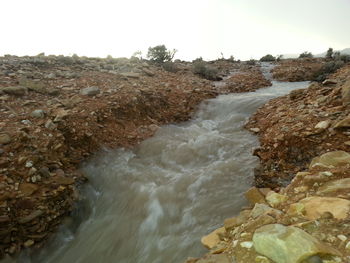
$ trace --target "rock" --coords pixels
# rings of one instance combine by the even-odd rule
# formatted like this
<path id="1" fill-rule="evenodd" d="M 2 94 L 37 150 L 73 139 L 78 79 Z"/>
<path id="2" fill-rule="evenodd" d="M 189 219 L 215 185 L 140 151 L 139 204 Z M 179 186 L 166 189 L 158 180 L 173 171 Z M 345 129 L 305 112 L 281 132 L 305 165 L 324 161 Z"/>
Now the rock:
<path id="1" fill-rule="evenodd" d="M 58 184 L 63 185 L 69 185 L 74 183 L 75 182 L 73 178 L 69 177 L 61 176 L 54 176 L 56 177 L 52 177 L 52 181 Z"/>
<path id="2" fill-rule="evenodd" d="M 260 131 L 260 129 L 258 128 L 250 128 L 249 130 L 255 133 L 259 133 Z"/>
<path id="3" fill-rule="evenodd" d="M 211 249 L 215 247 L 221 240 L 219 236 L 220 234 L 224 234 L 226 231 L 224 227 L 222 227 L 220 228 L 215 230 L 209 234 L 201 238 L 201 243 L 206 247 L 209 249 Z"/>
<path id="4" fill-rule="evenodd" d="M 228 231 L 234 228 L 235 227 L 239 226 L 248 220 L 249 217 L 251 212 L 249 211 L 251 210 L 242 210 L 239 215 L 235 217 L 229 218 L 224 220 L 224 226 L 227 231 Z"/>
<path id="5" fill-rule="evenodd" d="M 19 191 L 21 191 L 24 196 L 28 196 L 32 195 L 36 190 L 37 192 L 38 186 L 35 184 L 27 183 L 23 183 L 19 185 Z"/>
<path id="6" fill-rule="evenodd" d="M 29 247 L 33 245 L 34 243 L 34 241 L 32 240 L 26 240 L 28 241 L 24 242 L 24 247 L 28 248 Z"/>
<path id="7" fill-rule="evenodd" d="M 32 111 L 31 116 L 37 118 L 44 118 L 45 116 L 45 112 L 43 110 L 40 109 Z"/>
<path id="8" fill-rule="evenodd" d="M 10 143 L 12 140 L 10 135 L 6 133 L 0 133 L 0 144 L 4 144 L 3 145 Z"/>
<path id="9" fill-rule="evenodd" d="M 307 197 L 298 202 L 304 205 L 305 215 L 308 219 L 313 220 L 321 218 L 322 214 L 328 212 L 332 214 L 334 218 L 339 219 L 343 219 L 347 218 L 348 214 L 350 211 L 350 201 L 345 199 L 333 197 Z"/>
<path id="10" fill-rule="evenodd" d="M 296 89 L 298 90 L 294 90 L 290 92 L 289 97 L 292 100 L 294 100 L 303 96 L 304 95 L 304 91 L 306 90 L 302 89 Z"/>
<path id="11" fill-rule="evenodd" d="M 54 122 L 50 119 L 45 123 L 45 127 L 48 129 L 53 130 L 57 128 L 57 125 L 53 123 Z"/>
<path id="12" fill-rule="evenodd" d="M 344 128 L 349 128 L 350 126 L 350 116 L 349 116 L 344 119 L 336 123 L 334 126 L 335 129 Z"/>
<path id="13" fill-rule="evenodd" d="M 140 78 L 140 74 L 138 73 L 130 72 L 126 72 L 128 73 L 121 73 L 122 76 L 129 78 L 139 79 Z"/>
<path id="14" fill-rule="evenodd" d="M 227 255 L 223 253 L 223 254 L 208 255 L 203 258 L 202 258 L 195 262 L 197 263 L 231 263 L 235 261 L 231 261 Z"/>
<path id="15" fill-rule="evenodd" d="M 304 215 L 305 213 L 305 205 L 301 203 L 293 203 L 295 204 L 291 204 L 287 212 L 287 214 L 293 216 L 300 215 Z"/>
<path id="16" fill-rule="evenodd" d="M 258 263 L 271 263 L 271 261 L 267 258 L 263 256 L 258 256 L 255 258 L 255 262 Z"/>
<path id="17" fill-rule="evenodd" d="M 322 167 L 331 168 L 337 167 L 345 165 L 350 164 L 350 154 L 344 151 L 332 151 L 334 152 L 329 152 L 322 155 L 313 159 L 310 164 L 309 169 L 311 169 L 318 166 Z"/>
<path id="18" fill-rule="evenodd" d="M 349 80 L 345 82 L 342 86 L 342 100 L 344 104 L 346 104 L 350 102 L 350 78 Z"/>
<path id="19" fill-rule="evenodd" d="M 26 78 L 22 78 L 21 80 L 20 78 L 19 84 L 24 87 L 32 91 L 43 94 L 46 94 L 47 92 L 45 85 L 45 84 L 39 81 L 36 81 L 30 80 Z"/>
<path id="20" fill-rule="evenodd" d="M 251 216 L 253 219 L 257 218 L 262 215 L 265 214 L 270 214 L 279 215 L 283 213 L 279 210 L 272 208 L 269 206 L 265 204 L 262 204 L 256 203 L 253 209 L 250 214 L 250 218 Z"/>
<path id="21" fill-rule="evenodd" d="M 322 121 L 317 124 L 314 128 L 317 129 L 324 130 L 328 128 L 330 126 L 331 122 L 330 120 L 324 120 L 326 121 Z"/>
<path id="22" fill-rule="evenodd" d="M 265 198 L 265 196 L 260 192 L 258 188 L 254 187 L 251 187 L 246 193 L 245 191 L 245 196 L 248 201 L 252 204 L 259 203 L 266 203 Z"/>
<path id="23" fill-rule="evenodd" d="M 24 224 L 29 222 L 42 215 L 43 215 L 44 212 L 41 210 L 34 210 L 32 213 L 27 216 L 21 218 L 17 221 L 21 224 Z"/>
<path id="24" fill-rule="evenodd" d="M 277 193 L 273 191 L 271 191 L 267 194 L 266 199 L 266 200 L 270 206 L 275 207 L 286 201 L 288 198 L 287 196 L 280 194 Z"/>
<path id="25" fill-rule="evenodd" d="M 311 257 L 318 254 L 325 255 L 335 255 L 340 256 L 341 254 L 339 251 L 321 242 L 306 232 L 296 227 L 290 226 L 286 226 L 279 224 L 273 224 L 269 225 L 266 225 L 256 230 L 253 236 L 253 244 L 256 251 L 261 254 L 269 258 L 275 262 L 282 263 L 298 263 Z"/>
<path id="26" fill-rule="evenodd" d="M 13 87 L 8 87 L 0 88 L 0 90 L 7 94 L 12 95 L 18 96 L 22 96 L 26 94 L 27 90 L 25 87 L 21 86 L 11 86 Z"/>
<path id="27" fill-rule="evenodd" d="M 327 79 L 323 81 L 322 84 L 325 85 L 334 85 L 338 83 L 337 80 L 333 79 Z"/>
<path id="28" fill-rule="evenodd" d="M 56 113 L 56 116 L 54 120 L 52 121 L 55 123 L 62 121 L 62 120 L 68 116 L 69 116 L 69 111 L 68 111 L 61 109 Z"/>
<path id="29" fill-rule="evenodd" d="M 323 194 L 333 192 L 337 192 L 343 190 L 349 190 L 350 188 L 350 178 L 345 178 L 343 179 L 335 180 L 324 183 L 318 190 L 317 192 L 318 194 L 323 193 Z"/>
<path id="30" fill-rule="evenodd" d="M 81 95 L 90 96 L 94 96 L 100 93 L 100 89 L 97 87 L 92 86 L 94 87 L 89 87 L 81 89 L 80 92 Z"/>
<path id="31" fill-rule="evenodd" d="M 245 241 L 241 243 L 240 244 L 241 247 L 249 249 L 253 247 L 253 242 L 249 241 Z"/>

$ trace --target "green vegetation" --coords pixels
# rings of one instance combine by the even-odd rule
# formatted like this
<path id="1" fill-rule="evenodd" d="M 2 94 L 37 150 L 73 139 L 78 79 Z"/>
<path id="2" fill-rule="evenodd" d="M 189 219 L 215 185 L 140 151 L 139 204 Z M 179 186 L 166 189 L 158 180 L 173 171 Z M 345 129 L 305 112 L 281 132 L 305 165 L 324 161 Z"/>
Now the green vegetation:
<path id="1" fill-rule="evenodd" d="M 169 72 L 176 73 L 178 70 L 179 72 L 179 69 L 174 62 L 170 61 L 166 61 L 168 62 L 164 62 L 162 65 L 162 66 L 164 70 Z"/>
<path id="2" fill-rule="evenodd" d="M 271 62 L 276 61 L 276 58 L 270 54 L 268 54 L 266 55 L 261 58 L 260 59 L 261 62 Z"/>
<path id="3" fill-rule="evenodd" d="M 299 56 L 299 58 L 313 58 L 313 54 L 310 52 L 304 51 L 306 52 L 301 53 Z"/>
<path id="4" fill-rule="evenodd" d="M 153 47 L 149 47 L 147 55 L 150 61 L 155 63 L 162 64 L 162 63 L 172 61 L 177 51 L 178 50 L 172 49 L 174 50 L 168 50 L 165 45 L 160 45 Z"/>
<path id="5" fill-rule="evenodd" d="M 211 66 L 201 58 L 199 58 L 193 61 L 193 72 L 196 74 L 201 76 L 206 79 L 211 80 L 220 80 L 221 78 L 217 75 L 218 73 L 218 69 L 215 69 L 217 68 Z"/>
<path id="6" fill-rule="evenodd" d="M 333 57 L 333 48 L 329 48 L 326 53 L 326 56 L 324 56 L 328 59 L 334 58 Z"/>

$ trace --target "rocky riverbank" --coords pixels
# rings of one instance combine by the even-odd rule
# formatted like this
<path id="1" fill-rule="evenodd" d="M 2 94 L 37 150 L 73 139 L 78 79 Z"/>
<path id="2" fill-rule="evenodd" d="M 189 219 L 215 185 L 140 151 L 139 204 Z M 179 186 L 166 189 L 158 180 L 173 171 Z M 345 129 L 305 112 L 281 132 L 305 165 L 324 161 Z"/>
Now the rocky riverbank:
<path id="1" fill-rule="evenodd" d="M 263 87 L 269 84 L 258 72 L 258 67 L 226 60 L 215 61 L 210 64 L 219 69 L 219 76 L 224 77 L 233 72 L 251 76 L 239 78 L 239 85 L 225 80 L 226 84 L 216 86 L 192 72 L 192 64 L 178 61 L 167 70 L 138 59 L 88 58 L 82 57 L 46 56 L 40 55 L 35 57 L 24 57 L 6 56 L 0 58 L 0 233 L 0 257 L 6 254 L 15 254 L 25 247 L 40 247 L 70 212 L 79 198 L 78 186 L 87 180 L 77 169 L 80 163 L 91 155 L 104 147 L 130 147 L 153 135 L 159 125 L 187 120 L 201 101 L 229 92 L 237 85 L 240 91 L 248 91 L 253 85 Z"/>
<path id="2" fill-rule="evenodd" d="M 350 262 L 350 175 L 349 132 L 350 124 L 349 120 L 350 66 L 346 65 L 322 83 L 312 83 L 308 89 L 292 91 L 289 95 L 272 100 L 257 111 L 246 127 L 259 135 L 261 147 L 254 152 L 260 158 L 261 166 L 256 173 L 255 183 L 258 188 L 253 187 L 245 195 L 251 205 L 243 209 L 238 216 L 226 219 L 223 226 L 202 238 L 202 243 L 211 251 L 201 259 L 188 259 L 188 263 L 193 262 L 202 263 L 217 262 L 224 263 L 235 262 L 239 263 L 254 262 L 267 263 L 271 262 L 296 263 L 321 263 Z"/>

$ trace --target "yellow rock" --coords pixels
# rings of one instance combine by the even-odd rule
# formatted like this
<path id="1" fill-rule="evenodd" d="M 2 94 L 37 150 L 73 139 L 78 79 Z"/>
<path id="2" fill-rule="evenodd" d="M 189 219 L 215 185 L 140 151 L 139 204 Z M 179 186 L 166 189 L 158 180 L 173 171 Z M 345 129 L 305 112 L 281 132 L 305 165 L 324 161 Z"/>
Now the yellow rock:
<path id="1" fill-rule="evenodd" d="M 215 247 L 221 240 L 219 236 L 221 234 L 227 233 L 224 227 L 222 227 L 220 228 L 215 230 L 209 234 L 203 237 L 202 236 L 201 242 L 203 245 L 209 249 L 211 249 Z"/>
<path id="2" fill-rule="evenodd" d="M 305 215 L 308 219 L 312 220 L 317 219 L 321 217 L 323 213 L 328 212 L 332 214 L 334 218 L 341 219 L 346 219 L 350 210 L 350 201 L 345 199 L 333 197 L 307 197 L 309 198 L 302 199 L 299 203 L 304 205 L 305 209 Z"/>
<path id="3" fill-rule="evenodd" d="M 245 194 L 246 199 L 252 204 L 259 203 L 266 203 L 264 195 L 260 192 L 258 188 L 254 187 L 253 187 L 249 189 Z"/>
<path id="4" fill-rule="evenodd" d="M 335 192 L 337 191 L 349 189 L 350 191 L 350 178 L 346 178 L 342 179 L 330 181 L 324 184 L 318 189 L 318 193 L 326 193 Z"/>
<path id="5" fill-rule="evenodd" d="M 285 195 L 279 194 L 273 191 L 271 191 L 267 194 L 266 199 L 266 200 L 270 206 L 274 207 L 286 201 L 289 198 Z"/>

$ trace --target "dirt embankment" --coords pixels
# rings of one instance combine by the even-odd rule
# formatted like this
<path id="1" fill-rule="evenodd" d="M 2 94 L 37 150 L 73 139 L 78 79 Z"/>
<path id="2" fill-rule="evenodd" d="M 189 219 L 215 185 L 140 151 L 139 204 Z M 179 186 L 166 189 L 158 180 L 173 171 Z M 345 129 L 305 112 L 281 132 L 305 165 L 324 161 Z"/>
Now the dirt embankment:
<path id="1" fill-rule="evenodd" d="M 270 263 L 274 262 L 301 263 L 321 263 L 350 262 L 350 156 L 349 152 L 350 142 L 350 65 L 347 65 L 331 76 L 323 84 L 313 83 L 306 89 L 293 91 L 288 95 L 272 100 L 259 109 L 246 126 L 259 134 L 261 147 L 254 152 L 261 159 L 261 168 L 256 174 L 256 185 L 261 188 L 254 187 L 245 193 L 250 205 L 242 210 L 239 215 L 225 220 L 224 226 L 202 238 L 202 244 L 209 249 L 209 253 L 200 259 L 189 259 L 187 263 L 233 262 L 242 263 L 251 262 Z"/>
<path id="2" fill-rule="evenodd" d="M 305 58 L 303 59 L 288 59 L 280 61 L 276 67 L 272 71 L 274 79 L 281 81 L 310 81 L 314 80 L 316 75 L 322 68 L 322 66 L 327 62 L 321 58 Z"/>
<path id="3" fill-rule="evenodd" d="M 76 187 L 87 179 L 76 170 L 79 163 L 91 154 L 103 147 L 129 147 L 154 134 L 159 125 L 188 120 L 200 101 L 228 92 L 193 74 L 190 63 L 176 63 L 176 73 L 169 72 L 140 60 L 87 58 L 55 56 L 19 57 L 7 56 L 0 58 L 0 221 L 0 257 L 4 254 L 14 254 L 24 247 L 39 247 L 71 211 L 74 203 L 80 197 Z M 223 76 L 233 70 L 239 70 L 244 64 L 223 61 L 213 62 Z"/>

